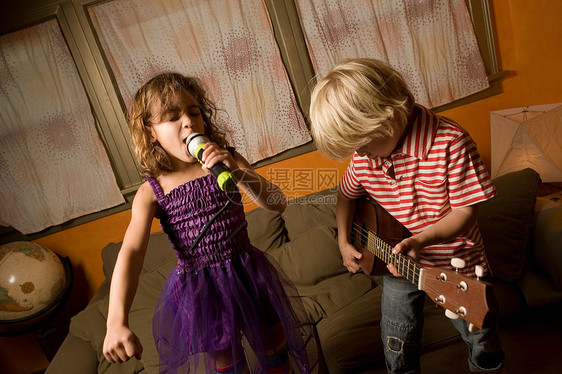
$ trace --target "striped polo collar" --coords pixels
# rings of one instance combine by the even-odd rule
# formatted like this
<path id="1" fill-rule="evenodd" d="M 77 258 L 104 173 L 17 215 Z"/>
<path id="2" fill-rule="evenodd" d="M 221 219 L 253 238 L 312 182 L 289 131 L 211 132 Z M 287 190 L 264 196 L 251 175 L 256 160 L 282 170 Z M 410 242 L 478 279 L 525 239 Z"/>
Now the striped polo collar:
<path id="1" fill-rule="evenodd" d="M 392 153 L 390 157 L 377 157 L 374 159 L 369 159 L 374 168 L 380 168 L 386 161 L 390 160 L 392 156 L 396 156 L 401 154 L 405 154 L 422 160 L 426 158 L 435 137 L 437 130 L 439 121 L 439 117 L 430 110 L 419 104 L 415 104 L 414 109 L 417 113 L 417 115 L 408 131 L 402 143 Z M 362 158 L 356 152 L 354 157 Z"/>
<path id="2" fill-rule="evenodd" d="M 417 110 L 417 115 L 408 132 L 401 146 L 399 146 L 393 154 L 403 153 L 417 158 L 421 160 L 426 158 L 434 139 L 438 128 L 439 118 L 435 113 L 421 105 L 416 104 L 414 110 Z"/>

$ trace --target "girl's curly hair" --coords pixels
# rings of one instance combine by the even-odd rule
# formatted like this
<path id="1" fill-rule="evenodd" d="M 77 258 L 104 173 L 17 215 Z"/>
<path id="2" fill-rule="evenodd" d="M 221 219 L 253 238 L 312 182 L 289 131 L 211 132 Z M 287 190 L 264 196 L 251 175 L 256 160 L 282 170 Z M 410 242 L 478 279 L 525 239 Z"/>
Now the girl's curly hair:
<path id="1" fill-rule="evenodd" d="M 194 96 L 199 106 L 205 125 L 205 133 L 209 139 L 222 147 L 228 146 L 225 135 L 215 123 L 217 109 L 214 103 L 208 98 L 207 94 L 198 79 L 182 75 L 178 73 L 163 73 L 152 78 L 139 89 L 135 95 L 128 114 L 128 122 L 131 133 L 134 148 L 142 177 L 154 177 L 174 170 L 168 155 L 158 142 L 153 142 L 151 134 L 151 126 L 159 122 L 169 110 L 177 93 L 183 90 Z"/>

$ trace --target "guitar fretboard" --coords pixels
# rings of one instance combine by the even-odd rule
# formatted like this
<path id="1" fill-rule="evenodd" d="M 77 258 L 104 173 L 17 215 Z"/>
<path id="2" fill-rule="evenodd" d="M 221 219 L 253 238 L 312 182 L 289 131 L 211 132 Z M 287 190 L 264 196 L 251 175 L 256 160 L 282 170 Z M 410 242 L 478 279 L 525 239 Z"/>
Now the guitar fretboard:
<path id="1" fill-rule="evenodd" d="M 371 230 L 362 227 L 356 223 L 353 223 L 352 229 L 352 233 L 363 246 L 370 251 L 378 258 L 385 262 L 394 264 L 400 274 L 414 284 L 418 286 L 420 273 L 420 266 L 407 256 L 401 253 L 393 254 L 392 251 L 393 247 L 387 243 L 375 233 Z"/>

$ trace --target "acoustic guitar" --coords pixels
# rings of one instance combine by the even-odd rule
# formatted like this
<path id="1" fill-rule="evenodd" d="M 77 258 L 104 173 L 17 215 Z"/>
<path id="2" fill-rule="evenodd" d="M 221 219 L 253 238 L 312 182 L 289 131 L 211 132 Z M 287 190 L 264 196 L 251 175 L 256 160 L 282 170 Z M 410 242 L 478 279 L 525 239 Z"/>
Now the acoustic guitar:
<path id="1" fill-rule="evenodd" d="M 390 263 L 394 264 L 401 275 L 427 294 L 436 304 L 446 309 L 445 314 L 450 318 L 462 318 L 471 324 L 470 329 L 474 331 L 481 328 L 486 322 L 492 295 L 491 284 L 462 274 L 457 271 L 438 268 L 430 268 L 422 267 L 411 258 L 403 253 L 393 254 L 392 249 L 398 242 L 411 235 L 408 230 L 386 211 L 370 198 L 360 198 L 357 203 L 356 210 L 351 232 L 351 242 L 363 256 L 357 261 L 363 272 L 369 275 L 388 273 L 386 264 Z M 451 262 L 456 269 L 464 267 L 464 261 L 455 257 Z M 478 265 L 475 270 L 478 278 L 482 277 L 483 269 Z"/>

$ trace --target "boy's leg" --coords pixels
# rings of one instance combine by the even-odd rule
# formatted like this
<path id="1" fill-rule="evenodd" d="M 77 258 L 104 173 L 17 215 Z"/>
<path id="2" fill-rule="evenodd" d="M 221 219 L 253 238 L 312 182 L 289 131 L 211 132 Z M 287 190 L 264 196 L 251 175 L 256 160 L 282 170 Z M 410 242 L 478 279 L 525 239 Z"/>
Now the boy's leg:
<path id="1" fill-rule="evenodd" d="M 494 303 L 490 307 L 490 317 L 488 326 L 475 332 L 468 331 L 469 324 L 462 319 L 451 320 L 456 329 L 460 332 L 461 336 L 468 346 L 469 350 L 469 367 L 472 372 L 485 372 L 498 373 L 502 372 L 503 364 L 505 356 L 501 346 L 498 321 L 499 317 L 499 312 L 497 303 L 494 299 Z"/>
<path id="2" fill-rule="evenodd" d="M 381 332 L 387 369 L 389 373 L 417 373 L 420 369 L 420 354 L 421 336 L 423 328 L 423 315 L 424 293 L 404 278 L 397 278 L 387 274 L 383 279 L 383 290 L 381 302 Z"/>

